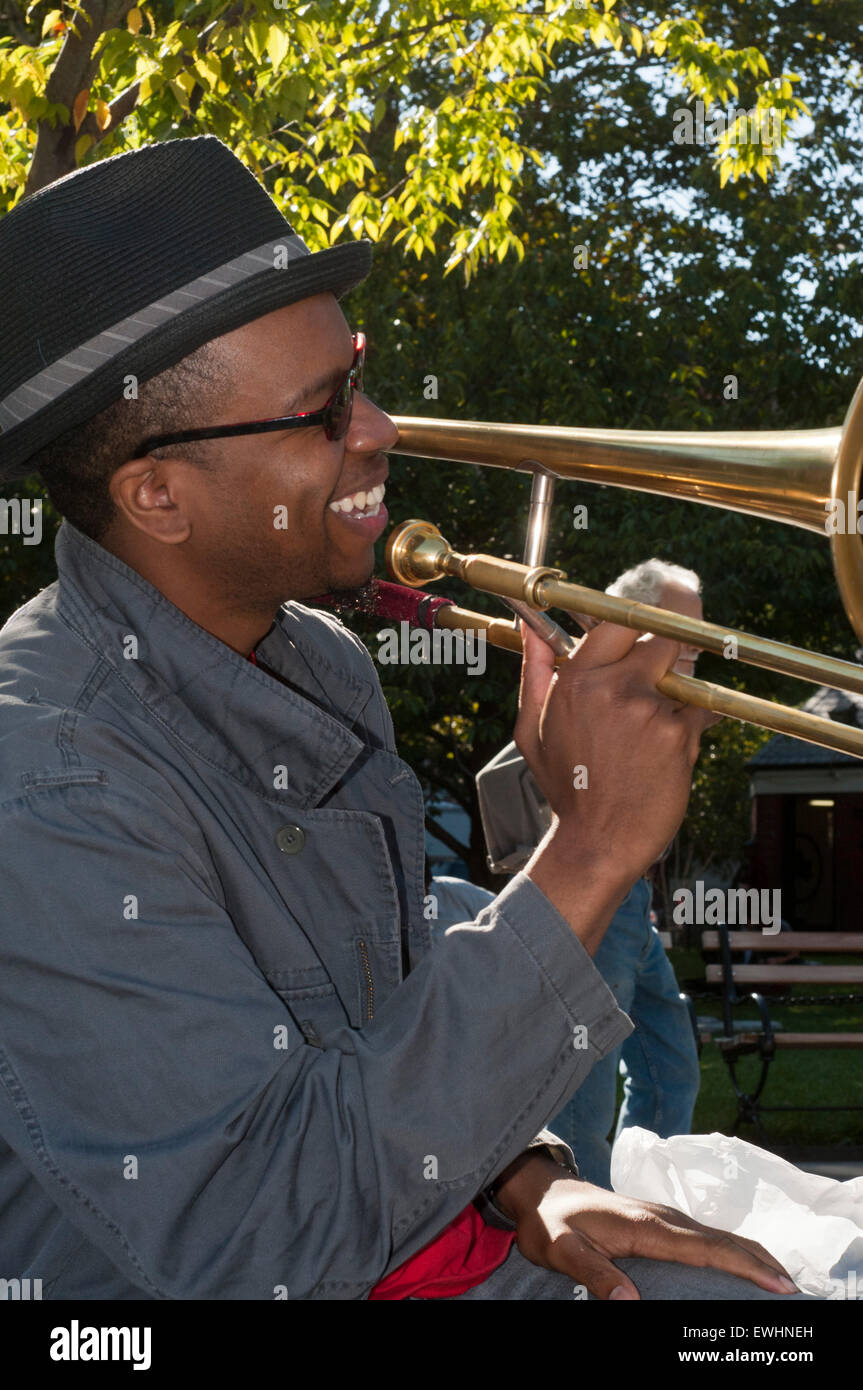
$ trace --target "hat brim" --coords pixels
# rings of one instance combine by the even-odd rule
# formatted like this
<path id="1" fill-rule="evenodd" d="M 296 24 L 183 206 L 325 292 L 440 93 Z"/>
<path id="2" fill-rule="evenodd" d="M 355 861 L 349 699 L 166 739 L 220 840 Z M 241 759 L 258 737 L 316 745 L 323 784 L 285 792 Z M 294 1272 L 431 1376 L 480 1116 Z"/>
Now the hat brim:
<path id="1" fill-rule="evenodd" d="M 122 397 L 126 378 L 133 374 L 139 384 L 170 368 L 203 344 L 278 309 L 315 295 L 330 292 L 340 299 L 367 276 L 371 267 L 371 243 L 360 240 L 313 253 L 292 264 L 291 275 L 278 268 L 269 268 L 193 306 L 128 347 L 20 425 L 0 435 L 0 482 L 24 476 L 32 470 L 32 457 L 58 436 L 96 415 Z"/>

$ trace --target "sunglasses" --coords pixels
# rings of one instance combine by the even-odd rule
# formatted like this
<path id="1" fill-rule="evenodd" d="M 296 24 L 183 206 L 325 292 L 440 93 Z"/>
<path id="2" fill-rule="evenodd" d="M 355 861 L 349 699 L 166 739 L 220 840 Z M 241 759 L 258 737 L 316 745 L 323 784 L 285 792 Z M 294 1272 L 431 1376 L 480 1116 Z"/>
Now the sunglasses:
<path id="1" fill-rule="evenodd" d="M 353 335 L 354 354 L 351 366 L 342 382 L 321 409 L 298 414 L 236 424 L 187 430 L 170 434 L 151 436 L 140 445 L 135 457 L 141 457 L 158 448 L 181 443 L 323 425 L 328 440 L 341 440 L 349 429 L 352 413 L 354 392 L 363 390 L 366 341 L 364 333 L 358 332 Z"/>

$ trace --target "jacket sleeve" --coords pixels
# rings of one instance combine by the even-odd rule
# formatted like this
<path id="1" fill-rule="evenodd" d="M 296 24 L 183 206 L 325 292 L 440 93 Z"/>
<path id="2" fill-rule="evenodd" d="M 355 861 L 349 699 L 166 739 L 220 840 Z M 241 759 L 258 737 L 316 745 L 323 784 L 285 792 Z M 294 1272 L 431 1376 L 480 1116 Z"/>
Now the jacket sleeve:
<path id="1" fill-rule="evenodd" d="M 289 1009 L 271 989 L 220 902 L 219 880 L 172 806 L 146 794 L 75 783 L 40 788 L 2 808 L 4 917 L 0 982 L 0 1132 L 71 1222 L 148 1296 L 174 1299 L 361 1298 L 376 1281 L 435 1236 L 520 1151 L 581 1083 L 595 1060 L 620 1042 L 631 1026 L 566 923 L 532 882 L 519 874 L 475 921 L 450 930 L 362 1029 L 343 1029 L 325 1050 L 307 1044 Z"/>
<path id="2" fill-rule="evenodd" d="M 489 868 L 496 873 L 514 873 L 524 867 L 551 824 L 553 817 L 549 806 L 526 762 L 511 741 L 476 775 L 476 783 L 479 809 L 485 837 Z"/>

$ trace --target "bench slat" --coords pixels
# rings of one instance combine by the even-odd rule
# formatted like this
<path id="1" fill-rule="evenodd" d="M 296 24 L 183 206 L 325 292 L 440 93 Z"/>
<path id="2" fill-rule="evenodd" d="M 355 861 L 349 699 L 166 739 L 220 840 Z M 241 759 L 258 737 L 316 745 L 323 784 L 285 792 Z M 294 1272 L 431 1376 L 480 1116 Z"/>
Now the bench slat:
<path id="1" fill-rule="evenodd" d="M 863 1048 L 863 1033 L 840 1033 L 822 1034 L 777 1032 L 774 1036 L 776 1048 L 841 1049 Z M 753 1043 L 758 1041 L 760 1033 L 742 1033 L 735 1035 L 734 1042 Z"/>
<path id="2" fill-rule="evenodd" d="M 799 983 L 846 984 L 863 984 L 863 966 L 837 965 L 830 964 L 809 966 L 789 965 L 744 965 L 734 964 L 732 968 L 734 981 L 738 983 L 764 983 L 787 984 Z M 720 964 L 706 966 L 706 980 L 710 983 L 722 982 L 724 970 Z"/>
<path id="3" fill-rule="evenodd" d="M 731 930 L 727 933 L 731 950 L 752 949 L 785 953 L 793 951 L 805 951 L 863 953 L 863 934 L 835 932 L 801 932 L 766 934 L 759 931 Z M 717 929 L 702 932 L 701 941 L 703 949 L 719 949 L 720 934 Z"/>

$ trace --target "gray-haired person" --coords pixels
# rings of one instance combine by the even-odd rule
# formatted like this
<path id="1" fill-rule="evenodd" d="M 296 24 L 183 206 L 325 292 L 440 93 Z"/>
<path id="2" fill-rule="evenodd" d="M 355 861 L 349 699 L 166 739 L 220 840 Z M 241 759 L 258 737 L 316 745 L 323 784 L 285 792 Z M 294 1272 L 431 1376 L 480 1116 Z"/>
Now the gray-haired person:
<path id="1" fill-rule="evenodd" d="M 688 1013 L 660 938 L 651 921 L 651 885 L 647 876 L 639 878 L 621 903 L 593 961 L 636 1029 L 620 1046 L 598 1061 L 550 1126 L 573 1149 L 582 1177 L 609 1189 L 611 1150 L 608 1136 L 614 1122 L 618 1068 L 624 1074 L 624 1094 L 614 1138 L 627 1126 L 638 1125 L 664 1137 L 689 1132 L 700 1080 L 697 1052 Z M 551 810 L 513 742 L 478 774 L 479 802 L 493 867 L 509 872 L 519 871 L 551 824 Z M 701 618 L 700 578 L 693 572 L 654 557 L 624 572 L 605 592 Z M 683 646 L 673 670 L 691 676 L 699 651 Z"/>

